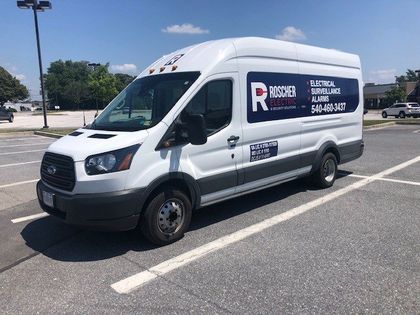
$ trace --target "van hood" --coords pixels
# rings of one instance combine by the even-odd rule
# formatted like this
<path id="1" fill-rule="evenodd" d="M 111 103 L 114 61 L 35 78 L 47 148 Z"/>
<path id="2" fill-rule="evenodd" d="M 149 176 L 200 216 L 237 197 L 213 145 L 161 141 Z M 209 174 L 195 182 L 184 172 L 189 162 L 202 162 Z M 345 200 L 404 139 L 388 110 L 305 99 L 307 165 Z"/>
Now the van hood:
<path id="1" fill-rule="evenodd" d="M 143 143 L 148 135 L 148 130 L 142 130 L 134 132 L 106 131 L 87 129 L 83 129 L 81 128 L 61 138 L 50 145 L 47 151 L 72 157 L 74 161 L 84 161 L 88 156 L 111 151 L 123 148 L 133 145 Z"/>

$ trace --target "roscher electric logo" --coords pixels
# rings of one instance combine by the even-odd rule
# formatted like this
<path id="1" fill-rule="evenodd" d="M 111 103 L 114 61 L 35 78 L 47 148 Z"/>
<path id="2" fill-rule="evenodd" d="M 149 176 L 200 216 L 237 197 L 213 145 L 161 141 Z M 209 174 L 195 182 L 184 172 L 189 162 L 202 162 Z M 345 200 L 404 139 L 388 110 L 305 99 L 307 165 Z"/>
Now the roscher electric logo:
<path id="1" fill-rule="evenodd" d="M 296 85 L 283 85 L 267 86 L 261 82 L 251 82 L 252 111 L 257 113 L 258 109 L 258 105 L 260 105 L 263 111 L 275 110 L 288 109 L 292 109 L 292 107 L 296 106 Z"/>

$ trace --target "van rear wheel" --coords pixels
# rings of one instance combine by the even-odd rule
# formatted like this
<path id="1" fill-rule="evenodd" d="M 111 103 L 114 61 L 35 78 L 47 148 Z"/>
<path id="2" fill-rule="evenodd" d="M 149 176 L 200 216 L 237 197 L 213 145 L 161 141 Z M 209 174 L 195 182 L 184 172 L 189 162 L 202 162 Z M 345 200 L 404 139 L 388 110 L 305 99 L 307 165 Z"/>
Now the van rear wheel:
<path id="1" fill-rule="evenodd" d="M 321 161 L 320 167 L 315 172 L 312 176 L 312 179 L 315 185 L 321 188 L 326 188 L 330 187 L 334 184 L 337 174 L 337 161 L 336 156 L 332 153 L 326 153 L 323 157 Z"/>
<path id="2" fill-rule="evenodd" d="M 182 191 L 171 188 L 166 188 L 155 195 L 148 204 L 143 214 L 140 224 L 140 228 L 144 236 L 151 242 L 157 245 L 166 245 L 174 242 L 182 238 L 189 227 L 191 221 L 192 209 L 191 203 L 188 197 Z"/>

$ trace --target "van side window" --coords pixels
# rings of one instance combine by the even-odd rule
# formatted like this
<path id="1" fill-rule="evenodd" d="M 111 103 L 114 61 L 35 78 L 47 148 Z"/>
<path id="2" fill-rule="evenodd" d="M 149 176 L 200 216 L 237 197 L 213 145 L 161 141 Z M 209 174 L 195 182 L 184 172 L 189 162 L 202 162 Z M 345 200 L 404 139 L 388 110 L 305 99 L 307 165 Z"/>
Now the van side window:
<path id="1" fill-rule="evenodd" d="M 225 127 L 230 123 L 232 114 L 232 82 L 229 80 L 217 80 L 208 83 L 196 94 L 183 111 L 181 115 L 181 121 L 185 121 L 185 115 L 198 114 L 202 114 L 206 124 L 207 135 L 213 134 Z"/>

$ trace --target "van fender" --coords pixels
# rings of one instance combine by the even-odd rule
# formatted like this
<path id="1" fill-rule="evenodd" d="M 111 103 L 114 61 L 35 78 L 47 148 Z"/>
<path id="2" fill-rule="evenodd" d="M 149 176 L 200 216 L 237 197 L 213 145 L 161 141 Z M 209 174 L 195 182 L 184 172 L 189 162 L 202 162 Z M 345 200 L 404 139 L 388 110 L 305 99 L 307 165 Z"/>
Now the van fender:
<path id="1" fill-rule="evenodd" d="M 157 188 L 166 185 L 164 184 L 169 184 L 174 181 L 182 181 L 188 189 L 188 192 L 191 197 L 191 203 L 194 209 L 200 202 L 201 198 L 200 189 L 195 179 L 191 175 L 181 172 L 170 172 L 157 178 L 150 183 L 142 194 L 139 207 L 141 213 L 146 202 L 152 194 Z"/>
<path id="2" fill-rule="evenodd" d="M 338 165 L 340 162 L 340 153 L 338 145 L 335 142 L 331 141 L 327 141 L 322 144 L 318 150 L 315 156 L 314 161 L 312 165 L 311 172 L 310 171 L 311 175 L 314 172 L 320 167 L 321 161 L 324 155 L 327 151 L 330 151 L 336 155 Z"/>

